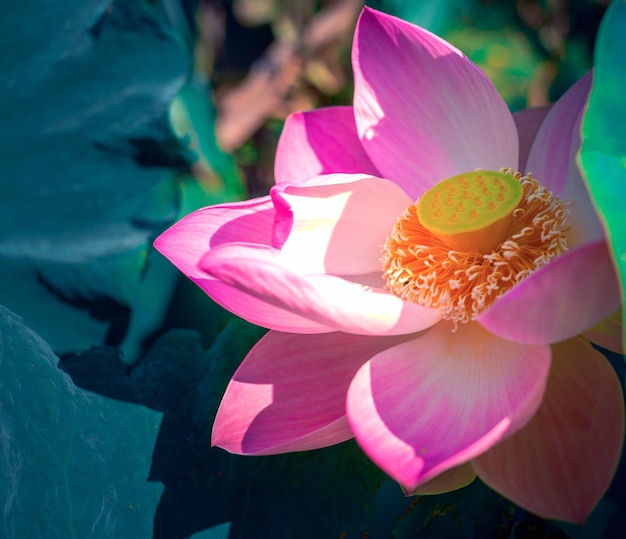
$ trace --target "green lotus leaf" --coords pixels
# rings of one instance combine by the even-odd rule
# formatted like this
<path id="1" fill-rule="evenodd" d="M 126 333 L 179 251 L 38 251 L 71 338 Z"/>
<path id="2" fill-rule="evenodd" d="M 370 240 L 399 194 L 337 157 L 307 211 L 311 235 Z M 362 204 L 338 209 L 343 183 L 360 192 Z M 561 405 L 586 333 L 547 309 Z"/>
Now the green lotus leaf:
<path id="1" fill-rule="evenodd" d="M 58 359 L 47 344 L 10 311 L 0 306 L 0 476 L 0 527 L 2 537 L 8 539 L 36 538 L 67 539 L 126 537 L 152 537 L 153 517 L 163 488 L 158 482 L 147 482 L 153 448 L 161 418 L 161 413 L 82 390 L 57 365 Z"/>

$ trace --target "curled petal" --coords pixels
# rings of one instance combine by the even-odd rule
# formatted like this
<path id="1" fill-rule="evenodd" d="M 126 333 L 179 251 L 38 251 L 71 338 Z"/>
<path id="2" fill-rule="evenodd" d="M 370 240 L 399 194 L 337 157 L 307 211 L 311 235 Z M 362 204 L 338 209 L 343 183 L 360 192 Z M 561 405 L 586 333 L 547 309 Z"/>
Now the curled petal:
<path id="1" fill-rule="evenodd" d="M 605 241 L 600 241 L 573 249 L 535 272 L 502 296 L 483 314 L 478 317 L 477 321 L 490 331 L 503 337 L 521 343 L 534 344 L 553 343 L 573 337 L 596 324 L 620 306 L 620 291 L 614 266 Z"/>
<path id="2" fill-rule="evenodd" d="M 369 176 L 333 174 L 314 178 L 305 181 L 284 183 L 273 188 L 271 193 L 276 209 L 276 217 L 273 244 L 302 268 L 301 272 L 355 275 L 380 271 L 381 248 L 399 216 L 413 201 L 393 182 Z"/>
<path id="3" fill-rule="evenodd" d="M 318 335 L 296 335 L 270 331 L 250 352 L 234 375 L 223 397 L 213 428 L 212 443 L 234 453 L 251 455 L 272 454 L 313 449 L 335 444 L 353 437 L 345 416 L 345 399 L 348 387 L 355 373 L 364 362 L 386 348 L 402 342 L 406 337 L 378 337 L 333 333 Z"/>
<path id="4" fill-rule="evenodd" d="M 498 170 L 502 167 L 518 167 L 518 141 L 516 128 L 507 106 L 485 74 L 459 51 L 443 40 L 423 29 L 391 16 L 383 14 L 366 7 L 361 15 L 356 28 L 352 57 L 355 82 L 354 110 L 358 132 L 365 150 L 382 175 L 395 181 L 414 199 L 442 179 L 479 168 Z"/>
<path id="5" fill-rule="evenodd" d="M 342 106 L 295 113 L 289 116 L 284 125 L 277 147 L 275 159 L 275 179 L 276 183 L 331 173 L 363 173 L 378 176 L 378 172 L 364 151 L 358 137 L 352 107 Z"/>
<path id="6" fill-rule="evenodd" d="M 619 381 L 612 367 L 604 357 L 581 339 L 575 338 L 553 346 L 553 363 L 542 405 L 526 427 L 473 462 L 480 478 L 497 491 L 521 506 L 542 517 L 582 523 L 609 486 L 620 457 L 624 433 L 624 410 L 623 397 Z"/>
<path id="7" fill-rule="evenodd" d="M 200 263 L 202 269 L 222 281 L 266 302 L 339 331 L 358 334 L 383 335 L 405 334 L 419 331 L 436 323 L 441 318 L 437 310 L 406 302 L 382 289 L 334 276 L 323 274 L 300 275 L 289 266 L 290 260 L 275 249 L 246 244 L 229 244 L 211 251 Z M 245 319 L 255 312 L 249 312 L 241 315 Z"/>
<path id="8" fill-rule="evenodd" d="M 350 386 L 347 401 L 348 418 L 357 441 L 374 462 L 409 491 L 419 491 L 419 486 L 441 473 L 471 460 L 525 425 L 541 403 L 550 364 L 550 350 L 548 346 L 521 345 L 490 334 L 477 323 L 463 324 L 453 333 L 451 324 L 442 322 L 412 340 L 381 352 L 361 367 Z"/>
<path id="9" fill-rule="evenodd" d="M 202 289 L 217 303 L 239 316 L 249 314 L 248 320 L 257 325 L 284 331 L 293 331 L 301 333 L 320 332 L 329 331 L 324 326 L 259 300 L 233 287 L 221 282 L 200 269 L 197 263 L 215 247 L 234 241 L 248 241 L 262 245 L 271 245 L 275 211 L 271 200 L 268 196 L 242 202 L 212 206 L 198 210 L 185 217 L 161 234 L 154 243 L 155 248 L 170 260 L 173 264 Z"/>

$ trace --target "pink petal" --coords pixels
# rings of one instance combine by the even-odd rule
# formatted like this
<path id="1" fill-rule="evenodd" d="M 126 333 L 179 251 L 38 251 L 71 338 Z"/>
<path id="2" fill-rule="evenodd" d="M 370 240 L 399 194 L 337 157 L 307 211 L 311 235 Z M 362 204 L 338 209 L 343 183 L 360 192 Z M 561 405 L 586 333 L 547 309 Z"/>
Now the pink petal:
<path id="1" fill-rule="evenodd" d="M 445 471 L 438 475 L 432 479 L 421 484 L 415 489 L 411 491 L 405 489 L 405 495 L 409 496 L 414 495 L 429 495 L 440 494 L 460 489 L 472 483 L 476 477 L 476 473 L 470 463 L 466 463 Z"/>
<path id="2" fill-rule="evenodd" d="M 568 90 L 551 109 L 541 126 L 533 144 L 528 159 L 526 170 L 531 172 L 544 186 L 555 194 L 560 196 L 565 186 L 567 178 L 569 158 L 572 142 L 572 135 L 580 114 L 585 106 L 592 79 L 592 72 L 589 72 Z"/>
<path id="3" fill-rule="evenodd" d="M 513 114 L 513 118 L 517 129 L 519 140 L 519 161 L 518 170 L 524 174 L 526 171 L 526 165 L 531 146 L 545 117 L 551 108 L 551 105 L 529 108 L 519 111 Z"/>
<path id="4" fill-rule="evenodd" d="M 291 260 L 275 249 L 246 244 L 229 244 L 213 250 L 201 261 L 200 266 L 211 275 L 261 300 L 336 330 L 359 334 L 386 335 L 411 333 L 429 327 L 440 319 L 440 311 L 404 301 L 382 289 L 324 274 L 299 275 L 289 265 Z M 244 319 L 255 313 L 249 312 L 241 315 Z"/>
<path id="5" fill-rule="evenodd" d="M 474 467 L 482 480 L 515 503 L 542 517 L 582 523 L 609 486 L 620 457 L 624 433 L 624 408 L 622 391 L 616 374 L 606 359 L 578 337 L 553 346 L 553 362 L 543 403 L 536 414 L 525 428 L 474 461 Z"/>
<path id="6" fill-rule="evenodd" d="M 329 107 L 311 111 L 294 113 L 288 117 L 285 123 L 277 146 L 275 158 L 275 179 L 276 183 L 334 172 L 353 173 L 363 173 L 379 176 L 378 171 L 363 150 L 357 134 L 352 107 Z"/>
<path id="7" fill-rule="evenodd" d="M 594 343 L 606 349 L 619 354 L 626 354 L 626 349 L 624 345 L 624 338 L 623 309 L 620 308 L 603 320 L 583 333 L 582 335 Z"/>
<path id="8" fill-rule="evenodd" d="M 329 332 L 334 329 L 317 322 L 257 298 L 236 287 L 220 281 L 207 275 L 207 279 L 201 280 L 192 279 L 197 285 L 201 287 L 210 298 L 222 307 L 239 317 L 244 319 L 253 324 L 278 331 L 290 332 L 304 334 L 313 334 Z"/>
<path id="9" fill-rule="evenodd" d="M 576 161 L 581 142 L 580 133 L 580 123 L 592 81 L 592 71 L 583 77 L 553 106 L 539 130 L 529 156 L 527 169 L 533 172 L 535 177 L 546 187 L 568 203 L 568 209 L 572 226 L 568 233 L 568 240 L 570 248 L 575 246 L 593 242 L 604 238 L 604 231 L 590 198 L 586 185 L 582 178 Z"/>
<path id="10" fill-rule="evenodd" d="M 369 176 L 332 174 L 298 182 L 283 183 L 273 188 L 271 193 L 276 209 L 276 220 L 274 232 L 274 247 L 280 248 L 284 255 L 297 261 L 303 272 L 357 275 L 381 270 L 381 248 L 399 216 L 413 201 L 393 182 Z"/>
<path id="11" fill-rule="evenodd" d="M 355 82 L 354 106 L 357 129 L 365 150 L 382 175 L 395 181 L 414 199 L 441 179 L 478 168 L 497 170 L 502 167 L 516 168 L 518 164 L 518 142 L 516 128 L 508 108 L 484 73 L 459 51 L 443 40 L 423 29 L 391 16 L 383 14 L 366 7 L 360 16 L 354 39 L 352 57 Z"/>
<path id="12" fill-rule="evenodd" d="M 573 337 L 596 324 L 620 306 L 620 293 L 615 269 L 605 242 L 601 241 L 573 249 L 532 274 L 510 291 L 501 296 L 486 312 L 478 317 L 478 322 L 490 331 L 503 337 L 520 343 L 535 344 L 553 343 Z"/>
<path id="13" fill-rule="evenodd" d="M 214 246 L 234 241 L 248 241 L 267 245 L 271 245 L 274 214 L 273 204 L 269 196 L 255 199 L 202 208 L 186 216 L 160 235 L 154 242 L 154 246 L 187 276 L 198 278 L 207 277 L 196 267 L 200 258 Z"/>
<path id="14" fill-rule="evenodd" d="M 455 333 L 451 323 L 442 322 L 415 339 L 382 352 L 366 363 L 357 373 L 348 391 L 347 408 L 348 419 L 357 441 L 373 461 L 410 491 L 441 473 L 469 461 L 526 424 L 541 402 L 550 364 L 549 346 L 520 345 L 488 333 L 477 323 L 460 324 Z"/>
<path id="15" fill-rule="evenodd" d="M 406 339 L 401 337 L 375 337 L 333 333 L 321 335 L 298 335 L 275 332 L 270 332 L 253 348 L 232 378 L 223 398 L 213 427 L 212 444 L 237 454 L 272 454 L 313 449 L 335 444 L 353 437 L 345 416 L 345 397 L 351 380 L 361 365 L 375 354 Z"/>
<path id="16" fill-rule="evenodd" d="M 284 331 L 292 331 L 303 333 L 329 331 L 325 327 L 317 323 L 258 300 L 208 275 L 198 267 L 199 260 L 214 247 L 234 241 L 248 241 L 266 245 L 270 244 L 275 211 L 271 200 L 268 196 L 242 202 L 214 206 L 198 210 L 180 220 L 158 237 L 154 243 L 155 248 L 165 256 L 184 274 L 199 286 L 217 303 L 237 315 L 249 314 L 248 320 L 257 325 Z"/>

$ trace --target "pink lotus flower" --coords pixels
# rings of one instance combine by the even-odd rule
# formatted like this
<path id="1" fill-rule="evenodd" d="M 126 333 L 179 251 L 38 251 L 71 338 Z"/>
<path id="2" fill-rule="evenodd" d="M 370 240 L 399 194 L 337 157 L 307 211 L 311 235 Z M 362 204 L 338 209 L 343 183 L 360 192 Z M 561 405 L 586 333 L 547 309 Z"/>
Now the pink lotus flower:
<path id="1" fill-rule="evenodd" d="M 172 226 L 154 245 L 219 304 L 251 322 L 272 329 L 247 356 L 227 388 L 214 425 L 213 444 L 239 454 L 263 455 L 320 448 L 354 437 L 370 458 L 410 493 L 435 493 L 462 487 L 477 477 L 516 503 L 541 516 L 581 523 L 608 487 L 620 456 L 624 425 L 623 398 L 618 380 L 608 361 L 581 336 L 586 334 L 602 345 L 621 349 L 620 324 L 608 317 L 620 307 L 617 279 L 602 229 L 575 164 L 581 116 L 592 76 L 584 77 L 550 110 L 529 111 L 513 118 L 487 77 L 457 49 L 421 28 L 366 8 L 358 21 L 353 48 L 355 86 L 354 105 L 295 114 L 287 120 L 276 155 L 276 184 L 267 197 L 201 209 Z M 534 171 L 531 178 L 513 171 Z"/>

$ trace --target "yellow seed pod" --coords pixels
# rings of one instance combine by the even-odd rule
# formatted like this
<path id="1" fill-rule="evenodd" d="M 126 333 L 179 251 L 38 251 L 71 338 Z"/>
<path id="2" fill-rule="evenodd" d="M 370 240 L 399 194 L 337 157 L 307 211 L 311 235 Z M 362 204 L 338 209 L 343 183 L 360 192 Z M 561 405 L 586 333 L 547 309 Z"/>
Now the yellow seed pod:
<path id="1" fill-rule="evenodd" d="M 507 238 L 513 220 L 512 213 L 518 206 L 523 196 L 523 189 L 518 179 L 513 176 L 500 172 L 480 170 L 461 174 L 444 180 L 426 192 L 417 203 L 417 215 L 420 222 L 424 227 L 447 244 L 451 249 L 459 251 L 477 251 L 484 254 L 489 253 Z"/>

